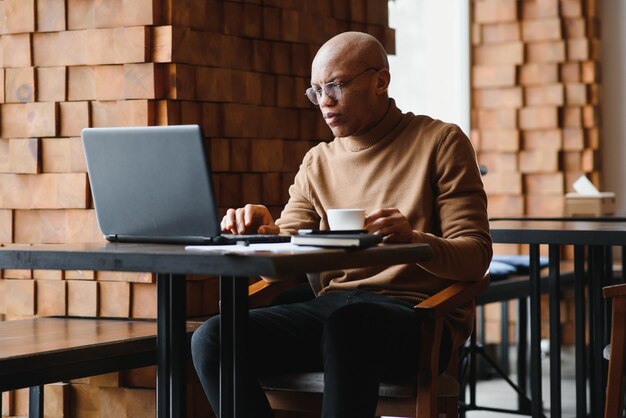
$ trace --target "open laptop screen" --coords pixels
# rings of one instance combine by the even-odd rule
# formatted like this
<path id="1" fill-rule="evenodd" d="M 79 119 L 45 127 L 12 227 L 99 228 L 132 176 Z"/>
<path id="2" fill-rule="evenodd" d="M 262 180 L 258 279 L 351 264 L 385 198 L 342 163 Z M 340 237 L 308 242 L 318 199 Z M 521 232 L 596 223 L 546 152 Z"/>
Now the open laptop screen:
<path id="1" fill-rule="evenodd" d="M 87 128 L 82 131 L 82 139 L 93 197 L 99 226 L 106 238 L 112 241 L 149 242 L 210 242 L 212 238 L 219 235 L 218 213 L 211 178 L 211 172 L 200 127 L 196 125 L 107 128 Z"/>

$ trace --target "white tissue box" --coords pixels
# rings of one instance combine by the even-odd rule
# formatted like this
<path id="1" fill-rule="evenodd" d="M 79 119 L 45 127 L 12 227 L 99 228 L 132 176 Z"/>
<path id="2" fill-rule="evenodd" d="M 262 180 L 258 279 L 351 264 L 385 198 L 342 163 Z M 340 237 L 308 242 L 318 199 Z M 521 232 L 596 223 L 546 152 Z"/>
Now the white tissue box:
<path id="1" fill-rule="evenodd" d="M 577 217 L 590 216 L 604 216 L 613 215 L 615 210 L 615 193 L 611 192 L 601 192 L 596 195 L 585 195 L 577 193 L 565 193 L 565 216 Z"/>

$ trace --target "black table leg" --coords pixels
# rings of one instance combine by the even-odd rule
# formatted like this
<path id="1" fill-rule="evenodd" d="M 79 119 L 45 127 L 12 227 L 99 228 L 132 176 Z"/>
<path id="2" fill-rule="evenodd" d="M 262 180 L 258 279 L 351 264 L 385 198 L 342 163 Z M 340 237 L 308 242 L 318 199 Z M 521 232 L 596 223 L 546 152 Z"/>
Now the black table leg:
<path id="1" fill-rule="evenodd" d="M 220 353 L 221 357 L 220 372 L 220 418 L 233 418 L 239 416 L 246 416 L 245 385 L 246 358 L 245 354 L 246 346 L 248 307 L 247 299 L 248 277 L 233 277 L 221 276 L 220 281 Z"/>
<path id="2" fill-rule="evenodd" d="M 509 365 L 510 361 L 509 356 L 509 324 L 508 305 L 508 301 L 504 301 L 500 303 L 501 305 L 501 320 L 500 324 L 501 328 L 500 360 L 500 366 L 505 375 L 510 375 L 510 369 Z"/>
<path id="3" fill-rule="evenodd" d="M 528 337 L 528 298 L 521 298 L 517 299 L 518 309 L 517 341 L 517 384 L 521 394 L 518 395 L 518 407 L 519 411 L 525 414 L 530 414 L 531 407 L 527 397 L 528 390 L 527 373 L 527 359 Z"/>
<path id="4" fill-rule="evenodd" d="M 624 266 L 624 264 L 626 261 L 626 246 L 622 246 L 621 249 L 622 270 L 621 279 L 621 283 L 626 283 L 626 266 Z"/>
<path id="5" fill-rule="evenodd" d="M 186 381 L 185 377 L 186 357 L 186 283 L 184 275 L 157 274 L 157 375 L 157 418 L 173 418 L 186 416 L 185 406 L 185 389 Z"/>
<path id="6" fill-rule="evenodd" d="M 612 304 L 609 300 L 608 304 L 602 296 L 601 302 L 604 311 L 602 333 L 602 337 L 603 347 L 610 344 L 610 332 L 612 325 Z M 614 280 L 613 259 L 612 246 L 604 246 L 604 261 L 605 269 L 602 282 L 602 287 L 616 284 Z M 603 360 L 603 370 L 604 382 L 606 382 L 608 378 L 608 362 Z"/>
<path id="7" fill-rule="evenodd" d="M 590 264 L 589 295 L 590 315 L 590 389 L 591 393 L 590 406 L 590 416 L 595 417 L 602 417 L 604 414 L 604 387 L 605 387 L 602 370 L 603 370 L 603 359 L 602 355 L 603 345 L 602 331 L 603 321 L 602 292 L 602 286 L 604 271 L 604 248 L 596 245 L 589 248 L 590 256 L 589 255 Z"/>
<path id="8" fill-rule="evenodd" d="M 540 341 L 541 343 L 541 295 L 540 276 L 539 253 L 539 244 L 531 244 L 529 253 L 530 257 L 530 269 L 529 273 L 530 279 L 530 330 L 531 328 L 530 349 L 531 364 L 530 371 L 530 382 L 532 403 L 531 408 L 532 417 L 538 418 L 543 416 L 542 407 L 542 386 Z"/>
<path id="9" fill-rule="evenodd" d="M 477 363 L 478 355 L 477 357 L 478 343 L 478 332 L 482 333 L 480 339 L 482 339 L 484 328 L 484 308 L 480 306 L 476 309 L 475 327 L 475 331 L 471 336 L 471 340 L 469 356 L 470 356 L 469 371 L 469 382 L 470 387 L 469 394 L 469 400 L 470 409 L 475 409 L 477 404 L 476 394 L 477 374 Z M 477 327 L 479 323 L 481 327 Z"/>
<path id="10" fill-rule="evenodd" d="M 29 388 L 29 418 L 44 418 L 44 388 L 43 384 L 38 386 L 34 386 Z"/>
<path id="11" fill-rule="evenodd" d="M 586 385 L 587 375 L 586 352 L 587 354 L 585 337 L 586 329 L 585 304 L 585 274 L 584 269 L 585 247 L 577 244 L 574 248 L 574 277 L 575 281 L 574 286 L 575 314 L 575 343 L 576 385 L 576 405 L 577 417 L 587 417 L 587 396 Z"/>
<path id="12" fill-rule="evenodd" d="M 604 264 L 605 268 L 603 276 L 602 287 L 615 284 L 613 279 L 614 275 L 613 270 L 613 261 L 612 246 L 604 246 Z M 612 319 L 611 308 L 611 303 L 605 303 L 604 298 L 602 298 L 603 312 L 604 310 L 603 319 L 603 346 L 610 344 L 610 332 Z M 608 378 L 608 362 L 603 362 L 604 368 L 603 374 Z"/>
<path id="13" fill-rule="evenodd" d="M 550 366 L 550 416 L 554 418 L 560 418 L 562 414 L 561 397 L 561 334 L 560 311 L 560 245 L 549 245 L 549 302 L 550 342 L 549 350 Z"/>

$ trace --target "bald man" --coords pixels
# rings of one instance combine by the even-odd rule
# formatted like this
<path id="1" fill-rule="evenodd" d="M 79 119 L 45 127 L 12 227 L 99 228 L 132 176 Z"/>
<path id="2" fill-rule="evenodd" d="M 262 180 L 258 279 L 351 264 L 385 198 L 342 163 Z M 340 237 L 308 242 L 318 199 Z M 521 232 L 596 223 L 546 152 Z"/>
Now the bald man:
<path id="1" fill-rule="evenodd" d="M 228 210 L 221 224 L 222 230 L 237 233 L 295 234 L 299 228 L 328 230 L 326 209 L 357 207 L 366 209 L 365 228 L 371 233 L 382 235 L 387 243 L 429 243 L 434 252 L 433 260 L 425 263 L 386 267 L 382 266 L 321 273 L 318 296 L 307 301 L 250 310 L 249 357 L 263 360 L 248 362 L 252 369 L 246 379 L 249 403 L 246 417 L 271 417 L 272 413 L 258 380 L 258 376 L 324 370 L 325 380 L 322 417 L 327 418 L 374 418 L 379 381 L 386 379 L 415 376 L 418 370 L 419 324 L 412 311 L 415 304 L 459 280 L 470 281 L 481 279 L 486 272 L 492 255 L 486 209 L 487 203 L 474 152 L 468 139 L 457 126 L 399 110 L 387 94 L 391 77 L 385 49 L 374 37 L 360 32 L 346 32 L 332 38 L 321 47 L 312 63 L 311 86 L 305 94 L 320 110 L 336 139 L 315 146 L 306 154 L 289 192 L 290 199 L 276 222 L 264 205 L 252 205 Z M 196 331 L 192 340 L 193 361 L 204 389 L 215 411 L 219 410 L 219 317 L 213 317 Z M 445 367 L 451 346 L 461 344 L 471 332 L 474 305 L 455 310 L 447 319 L 442 341 L 441 368 Z"/>

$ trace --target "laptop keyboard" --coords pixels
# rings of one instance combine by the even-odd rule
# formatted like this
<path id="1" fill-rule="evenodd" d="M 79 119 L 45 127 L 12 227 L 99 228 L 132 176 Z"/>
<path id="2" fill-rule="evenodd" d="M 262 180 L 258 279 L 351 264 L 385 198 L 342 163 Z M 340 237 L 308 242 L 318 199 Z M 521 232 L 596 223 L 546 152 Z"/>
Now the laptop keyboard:
<path id="1" fill-rule="evenodd" d="M 246 244 L 263 243 L 277 243 L 290 242 L 291 237 L 286 235 L 260 234 L 226 234 L 213 238 L 213 244 L 220 245 L 228 245 L 242 243 Z"/>

